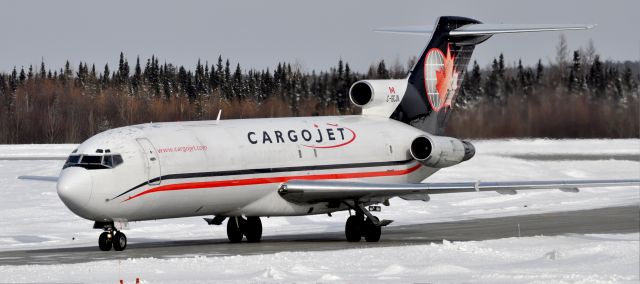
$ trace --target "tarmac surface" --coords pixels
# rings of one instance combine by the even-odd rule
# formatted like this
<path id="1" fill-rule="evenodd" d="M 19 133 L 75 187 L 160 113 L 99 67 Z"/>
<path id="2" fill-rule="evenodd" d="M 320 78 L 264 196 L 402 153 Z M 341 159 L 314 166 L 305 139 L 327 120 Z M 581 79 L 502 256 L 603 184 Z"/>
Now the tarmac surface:
<path id="1" fill-rule="evenodd" d="M 259 243 L 244 243 L 230 244 L 226 239 L 208 239 L 181 241 L 137 241 L 129 244 L 126 250 L 121 252 L 112 251 L 106 252 L 99 251 L 96 238 L 96 246 L 15 251 L 0 252 L 0 265 L 50 264 L 73 263 L 107 260 L 149 257 L 162 258 L 208 256 L 243 255 L 274 253 L 288 251 L 319 251 L 358 248 L 417 245 L 440 243 L 444 240 L 455 241 L 472 241 L 526 236 L 576 234 L 601 234 L 632 233 L 640 231 L 640 206 L 630 206 L 603 208 L 588 210 L 548 213 L 532 215 L 466 220 L 460 221 L 398 226 L 383 227 L 381 241 L 377 243 L 352 243 L 346 242 L 343 232 L 313 233 L 271 236 L 267 236 Z"/>

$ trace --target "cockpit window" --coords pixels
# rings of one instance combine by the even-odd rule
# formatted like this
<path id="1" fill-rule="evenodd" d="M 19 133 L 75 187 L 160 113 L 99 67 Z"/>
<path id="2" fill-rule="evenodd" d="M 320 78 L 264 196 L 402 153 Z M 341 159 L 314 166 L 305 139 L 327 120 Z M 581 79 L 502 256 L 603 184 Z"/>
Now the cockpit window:
<path id="1" fill-rule="evenodd" d="M 121 155 L 112 155 L 113 162 L 113 166 L 111 167 L 115 167 L 123 163 L 123 159 Z"/>
<path id="2" fill-rule="evenodd" d="M 70 163 L 74 163 L 74 164 L 79 162 L 81 156 L 79 155 L 71 155 L 66 162 L 66 164 Z"/>
<path id="3" fill-rule="evenodd" d="M 101 164 L 103 156 L 98 156 L 84 155 L 83 157 L 82 155 L 81 162 L 83 164 Z"/>
<path id="4" fill-rule="evenodd" d="M 113 168 L 123 163 L 122 155 L 116 154 L 109 154 L 107 155 L 71 155 L 64 164 L 63 168 L 74 167 L 82 167 L 89 170 L 98 169 L 108 169 Z"/>
<path id="5" fill-rule="evenodd" d="M 103 159 L 102 164 L 108 167 L 113 167 L 113 160 L 111 155 L 107 155 L 109 156 L 104 156 Z"/>

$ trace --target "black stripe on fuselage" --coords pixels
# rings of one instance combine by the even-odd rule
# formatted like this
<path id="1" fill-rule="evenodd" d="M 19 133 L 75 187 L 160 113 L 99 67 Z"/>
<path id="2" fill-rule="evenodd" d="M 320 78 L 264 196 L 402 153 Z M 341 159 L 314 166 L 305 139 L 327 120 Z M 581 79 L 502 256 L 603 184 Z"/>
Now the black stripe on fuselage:
<path id="1" fill-rule="evenodd" d="M 323 170 L 354 168 L 389 166 L 403 165 L 415 160 L 411 159 L 409 160 L 362 163 L 342 164 L 303 166 L 293 167 L 271 168 L 236 170 L 227 171 L 205 172 L 170 174 L 157 177 L 142 183 L 120 194 L 112 199 L 120 197 L 143 186 L 163 180 L 196 178 L 209 177 L 232 176 L 238 175 L 261 174 L 302 171 Z"/>

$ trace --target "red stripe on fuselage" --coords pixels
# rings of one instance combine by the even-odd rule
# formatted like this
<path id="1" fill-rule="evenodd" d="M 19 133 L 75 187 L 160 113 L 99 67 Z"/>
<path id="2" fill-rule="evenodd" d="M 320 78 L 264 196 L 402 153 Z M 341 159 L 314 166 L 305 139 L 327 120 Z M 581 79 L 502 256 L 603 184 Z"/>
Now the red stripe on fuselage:
<path id="1" fill-rule="evenodd" d="M 370 172 L 348 173 L 319 174 L 315 175 L 284 176 L 242 179 L 213 181 L 199 182 L 180 183 L 160 186 L 149 189 L 127 198 L 123 202 L 148 194 L 157 192 L 195 189 L 253 185 L 275 183 L 281 183 L 296 179 L 305 180 L 324 180 L 339 179 L 362 178 L 380 177 L 389 176 L 396 176 L 409 174 L 420 168 L 421 164 L 418 164 L 410 168 L 401 170 L 390 170 Z"/>

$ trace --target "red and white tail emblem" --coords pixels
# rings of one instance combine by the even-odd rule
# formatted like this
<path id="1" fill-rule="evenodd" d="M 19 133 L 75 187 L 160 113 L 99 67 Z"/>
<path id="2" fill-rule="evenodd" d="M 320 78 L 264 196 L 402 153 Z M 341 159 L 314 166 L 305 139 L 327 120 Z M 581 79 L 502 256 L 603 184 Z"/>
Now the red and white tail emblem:
<path id="1" fill-rule="evenodd" d="M 455 67 L 455 56 L 451 54 L 450 46 L 448 44 L 446 56 L 439 48 L 433 48 L 428 51 L 424 63 L 424 76 L 425 88 L 427 92 L 427 97 L 432 108 L 436 112 L 445 107 L 451 107 L 453 100 L 458 88 L 458 81 L 459 73 Z"/>

